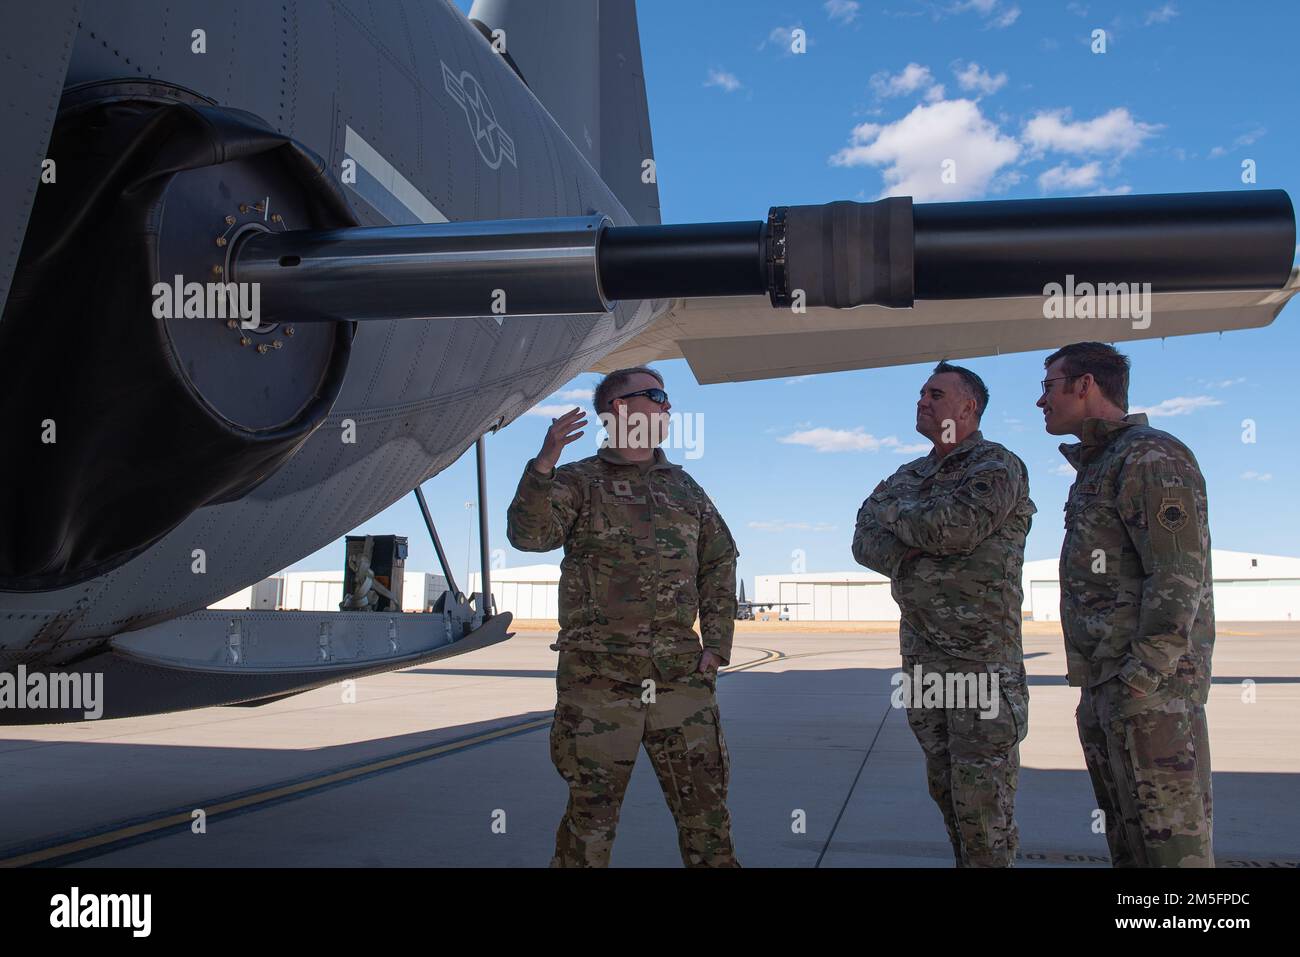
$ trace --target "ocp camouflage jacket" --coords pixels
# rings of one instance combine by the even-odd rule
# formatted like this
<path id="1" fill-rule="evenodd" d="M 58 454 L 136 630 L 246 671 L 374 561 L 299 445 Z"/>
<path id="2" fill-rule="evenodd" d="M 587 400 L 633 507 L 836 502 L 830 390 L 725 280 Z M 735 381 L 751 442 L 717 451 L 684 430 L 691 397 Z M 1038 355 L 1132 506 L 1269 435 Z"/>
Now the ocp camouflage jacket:
<path id="1" fill-rule="evenodd" d="M 563 545 L 558 611 L 560 630 L 558 648 L 660 656 L 700 651 L 701 641 L 692 629 L 698 613 L 703 646 L 729 662 L 736 614 L 736 547 L 729 530 L 706 493 L 681 467 L 668 461 L 660 448 L 655 450 L 655 463 L 644 472 L 607 447 L 596 455 L 539 475 L 528 462 L 508 512 L 507 539 L 522 551 L 548 551 Z"/>
<path id="2" fill-rule="evenodd" d="M 1134 413 L 1121 420 L 1085 419 L 1081 443 L 1060 445 L 1063 455 L 1078 470 L 1065 507 L 1065 533 L 1060 563 L 1061 611 L 1070 685 L 1093 686 L 1116 676 L 1147 695 L 1162 686 L 1205 703 L 1215 634 L 1207 499 L 1204 479 L 1192 452 L 1171 434 L 1149 427 L 1146 415 Z"/>
<path id="3" fill-rule="evenodd" d="M 893 597 L 901 609 L 900 642 L 902 655 L 921 657 L 947 656 L 984 662 L 1021 663 L 1022 573 L 1024 548 L 1035 507 L 1028 494 L 1027 470 L 1020 459 L 1000 444 L 988 441 L 976 430 L 941 459 L 932 453 L 906 464 L 878 486 L 859 510 L 852 552 L 859 563 L 890 577 Z"/>

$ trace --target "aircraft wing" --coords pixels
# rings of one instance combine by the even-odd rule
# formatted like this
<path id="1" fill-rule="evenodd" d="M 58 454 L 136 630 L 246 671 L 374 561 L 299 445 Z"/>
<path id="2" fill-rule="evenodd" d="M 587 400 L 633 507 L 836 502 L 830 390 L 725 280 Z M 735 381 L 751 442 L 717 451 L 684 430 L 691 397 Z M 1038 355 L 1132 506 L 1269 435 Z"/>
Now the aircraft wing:
<path id="1" fill-rule="evenodd" d="M 1262 327 L 1271 323 L 1290 299 L 1300 291 L 1300 269 L 1294 269 L 1282 289 L 1153 293 L 1150 314 L 1142 323 L 1124 319 L 1045 318 L 1043 297 L 917 301 L 911 309 L 870 305 L 847 309 L 812 307 L 802 314 L 772 307 L 766 296 L 678 299 L 660 319 L 591 367 L 600 372 L 684 356 L 700 384 L 753 380 L 1027 351 L 1050 350 L 1070 342 L 1089 340 L 1112 342 Z"/>

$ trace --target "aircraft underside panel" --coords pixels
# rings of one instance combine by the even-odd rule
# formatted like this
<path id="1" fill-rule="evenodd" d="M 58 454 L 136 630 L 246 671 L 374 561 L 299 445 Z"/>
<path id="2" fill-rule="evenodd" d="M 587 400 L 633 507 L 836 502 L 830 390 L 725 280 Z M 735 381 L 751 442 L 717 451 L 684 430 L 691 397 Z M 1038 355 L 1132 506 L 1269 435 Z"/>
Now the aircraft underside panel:
<path id="1" fill-rule="evenodd" d="M 506 63 L 450 3 L 403 0 L 391 4 L 329 3 L 309 14 L 306 5 L 268 6 L 251 0 L 224 5 L 218 17 L 209 4 L 195 1 L 169 4 L 94 5 L 84 12 L 67 78 L 72 86 L 125 78 L 166 80 L 219 107 L 244 110 L 321 156 L 338 179 L 361 225 L 606 214 L 618 226 L 633 219 Z M 150 548 L 109 573 L 71 587 L 0 593 L 0 667 L 35 661 L 54 663 L 91 651 L 109 636 L 190 613 L 292 564 L 351 530 L 454 462 L 477 437 L 498 423 L 508 423 L 593 363 L 609 347 L 640 332 L 667 302 L 621 304 L 609 315 L 365 322 L 356 329 L 345 379 L 329 414 L 295 455 L 241 500 L 200 507 Z M 275 213 L 282 208 L 280 195 L 231 196 L 231 200 Z M 291 352 L 286 347 L 258 357 L 273 367 Z M 218 348 L 246 349 L 234 336 Z M 203 31 L 204 54 L 197 52 L 196 29 Z"/>
<path id="2" fill-rule="evenodd" d="M 461 636 L 453 619 L 434 613 L 207 611 L 188 615 L 114 639 L 107 649 L 80 660 L 60 672 L 40 678 L 14 668 L 7 677 L 15 681 L 23 705 L 0 708 L 0 724 L 44 724 L 126 717 L 216 706 L 258 704 L 332 684 L 448 658 L 506 640 L 512 616 L 508 612 L 493 617 L 473 631 Z"/>
<path id="3" fill-rule="evenodd" d="M 5 134 L 6 148 L 0 152 L 0 308 L 5 301 L 31 211 L 43 180 L 52 185 L 58 182 L 58 169 L 46 166 L 46 150 L 72 52 L 81 4 L 72 0 L 48 0 L 39 4 L 0 3 L 0 35 L 6 55 L 0 58 L 0 89 L 6 90 Z"/>

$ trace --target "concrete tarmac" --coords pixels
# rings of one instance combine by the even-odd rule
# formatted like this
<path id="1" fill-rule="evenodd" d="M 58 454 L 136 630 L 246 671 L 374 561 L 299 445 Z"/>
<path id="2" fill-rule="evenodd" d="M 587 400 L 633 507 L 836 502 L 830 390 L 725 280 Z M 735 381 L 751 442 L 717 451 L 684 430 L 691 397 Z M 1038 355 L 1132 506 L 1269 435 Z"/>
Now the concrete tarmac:
<path id="1" fill-rule="evenodd" d="M 548 756 L 548 731 L 554 699 L 554 632 L 523 631 L 500 645 L 445 661 L 329 687 L 257 708 L 222 708 L 84 724 L 0 729 L 0 863 L 120 867 L 401 866 L 440 867 L 545 866 L 567 793 Z M 891 707 L 891 677 L 900 667 L 895 626 L 843 624 L 839 632 L 777 623 L 737 631 L 731 669 L 718 684 L 732 771 L 730 803 L 741 864 L 762 867 L 951 867 L 952 856 L 939 813 L 926 792 L 922 755 L 901 710 Z M 1221 624 L 1208 711 L 1213 753 L 1216 851 L 1220 867 L 1300 867 L 1300 628 L 1290 623 Z M 1026 626 L 1026 665 L 1030 678 L 1030 733 L 1023 745 L 1017 816 L 1021 833 L 1021 866 L 1108 866 L 1105 840 L 1091 830 L 1095 804 L 1073 723 L 1079 692 L 1066 686 L 1060 631 L 1048 623 Z M 614 866 L 680 867 L 673 823 L 645 753 L 640 755 L 624 805 L 613 857 Z"/>

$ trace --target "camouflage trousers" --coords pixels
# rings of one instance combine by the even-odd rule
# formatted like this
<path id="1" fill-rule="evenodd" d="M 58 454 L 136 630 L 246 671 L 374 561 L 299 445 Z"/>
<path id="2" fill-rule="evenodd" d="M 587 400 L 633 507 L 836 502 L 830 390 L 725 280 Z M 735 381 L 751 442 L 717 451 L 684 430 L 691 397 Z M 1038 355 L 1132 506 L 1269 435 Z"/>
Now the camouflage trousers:
<path id="1" fill-rule="evenodd" d="M 681 857 L 687 867 L 737 867 L 726 800 L 730 766 L 715 696 L 716 674 L 697 674 L 699 653 L 658 658 L 582 651 L 561 651 L 557 668 L 557 702 L 550 740 L 552 760 L 569 787 L 568 805 L 558 829 L 552 867 L 608 867 L 623 798 L 640 748 L 644 745 L 676 823 Z"/>
<path id="2" fill-rule="evenodd" d="M 1208 730 L 1204 707 L 1188 697 L 1159 690 L 1144 700 L 1116 677 L 1093 687 L 1083 689 L 1076 717 L 1081 742 L 1099 808 L 1103 814 L 1113 867 L 1213 867 L 1212 828 L 1212 792 Z"/>
<path id="3" fill-rule="evenodd" d="M 1012 867 L 1018 849 L 1018 831 L 1013 815 L 1019 768 L 1019 743 L 1026 736 L 1028 727 L 1028 693 L 1022 664 L 982 663 L 963 659 L 903 656 L 904 672 L 911 679 L 920 664 L 922 676 L 970 676 L 989 682 L 997 677 L 996 715 L 992 698 L 988 698 L 984 718 L 975 700 L 966 699 L 967 707 L 954 707 L 951 699 L 907 709 L 908 722 L 924 752 L 929 793 L 941 811 L 958 867 Z"/>

